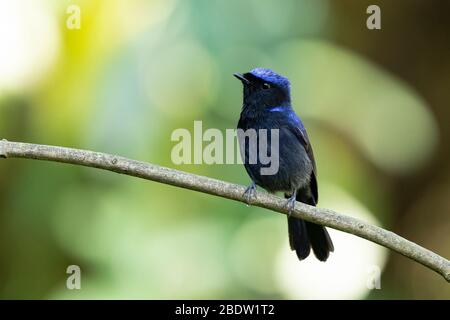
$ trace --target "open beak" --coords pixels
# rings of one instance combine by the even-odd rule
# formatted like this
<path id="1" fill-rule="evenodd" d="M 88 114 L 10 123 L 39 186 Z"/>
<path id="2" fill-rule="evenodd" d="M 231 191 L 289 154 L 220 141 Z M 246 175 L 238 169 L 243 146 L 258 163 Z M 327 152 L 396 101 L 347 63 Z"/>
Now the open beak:
<path id="1" fill-rule="evenodd" d="M 250 82 L 249 80 L 245 78 L 243 74 L 239 73 L 235 73 L 232 75 L 241 81 L 246 84 L 249 84 Z"/>

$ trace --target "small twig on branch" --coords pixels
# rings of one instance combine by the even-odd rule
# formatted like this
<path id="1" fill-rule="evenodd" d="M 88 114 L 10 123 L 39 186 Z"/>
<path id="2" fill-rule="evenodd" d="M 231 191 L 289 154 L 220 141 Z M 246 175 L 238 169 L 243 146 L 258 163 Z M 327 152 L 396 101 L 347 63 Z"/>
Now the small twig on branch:
<path id="1" fill-rule="evenodd" d="M 0 158 L 22 158 L 53 161 L 102 169 L 201 192 L 245 203 L 244 192 L 246 187 L 206 177 L 192 174 L 118 156 L 97 152 L 54 146 L 50 146 L 15 142 L 0 140 Z M 394 233 L 351 217 L 343 215 L 328 209 L 314 207 L 297 202 L 292 216 L 329 227 L 364 238 L 401 254 L 429 268 L 442 275 L 450 283 L 450 261 Z M 287 208 L 285 204 L 285 199 L 263 192 L 257 192 L 252 205 L 272 210 L 280 213 L 287 214 Z"/>

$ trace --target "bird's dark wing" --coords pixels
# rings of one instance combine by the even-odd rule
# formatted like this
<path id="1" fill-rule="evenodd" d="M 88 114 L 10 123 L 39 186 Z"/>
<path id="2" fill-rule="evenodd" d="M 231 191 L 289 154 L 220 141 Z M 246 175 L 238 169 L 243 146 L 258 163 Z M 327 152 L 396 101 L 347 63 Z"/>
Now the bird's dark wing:
<path id="1" fill-rule="evenodd" d="M 292 111 L 289 115 L 288 127 L 291 132 L 295 135 L 306 151 L 309 158 L 312 163 L 313 167 L 313 171 L 311 175 L 310 186 L 311 191 L 314 198 L 314 202 L 317 203 L 318 201 L 317 170 L 313 150 L 311 145 L 305 128 L 303 124 L 296 114 Z"/>

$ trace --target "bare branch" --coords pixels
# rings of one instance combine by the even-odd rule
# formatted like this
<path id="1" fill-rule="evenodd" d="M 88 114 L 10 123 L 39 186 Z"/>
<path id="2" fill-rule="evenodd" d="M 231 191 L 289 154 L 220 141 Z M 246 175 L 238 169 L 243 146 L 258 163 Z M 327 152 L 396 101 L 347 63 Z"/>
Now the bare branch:
<path id="1" fill-rule="evenodd" d="M 206 177 L 192 174 L 118 156 L 97 152 L 62 147 L 13 142 L 0 140 L 0 158 L 22 158 L 53 161 L 98 168 L 192 190 L 241 202 L 245 202 L 243 195 L 245 187 Z M 450 261 L 394 233 L 351 217 L 343 215 L 328 209 L 314 207 L 297 202 L 292 216 L 352 234 L 376 243 L 403 255 L 429 268 L 442 275 L 450 283 Z M 280 213 L 287 214 L 287 208 L 285 204 L 285 199 L 263 192 L 257 192 L 252 205 L 272 210 Z"/>

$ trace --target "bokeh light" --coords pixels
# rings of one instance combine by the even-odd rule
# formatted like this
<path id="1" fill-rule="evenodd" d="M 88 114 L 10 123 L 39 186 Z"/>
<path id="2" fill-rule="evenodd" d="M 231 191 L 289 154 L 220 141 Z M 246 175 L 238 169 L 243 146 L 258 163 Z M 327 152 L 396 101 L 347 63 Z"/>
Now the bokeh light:
<path id="1" fill-rule="evenodd" d="M 0 53 L 0 91 L 11 92 L 29 89 L 35 85 L 47 75 L 56 62 L 60 48 L 60 32 L 58 28 L 56 16 L 46 1 L 36 0 L 24 0 L 12 1 L 2 0 L 0 3 L 0 44 L 1 48 Z"/>

